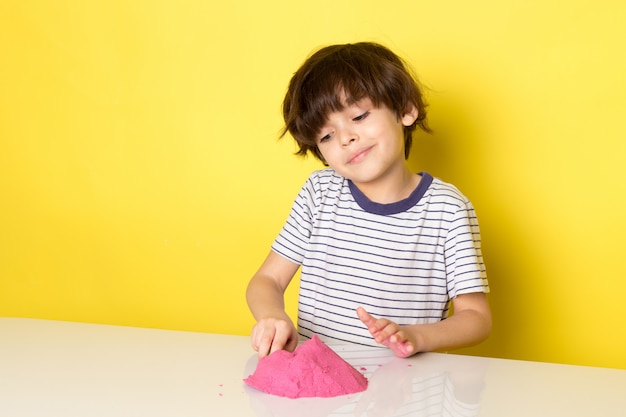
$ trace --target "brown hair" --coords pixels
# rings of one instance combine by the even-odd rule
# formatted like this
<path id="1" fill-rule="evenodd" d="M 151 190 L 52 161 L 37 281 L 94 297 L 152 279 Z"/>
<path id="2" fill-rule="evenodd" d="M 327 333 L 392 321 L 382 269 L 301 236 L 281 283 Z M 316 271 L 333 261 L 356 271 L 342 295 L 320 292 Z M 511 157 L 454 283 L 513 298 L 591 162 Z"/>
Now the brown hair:
<path id="1" fill-rule="evenodd" d="M 427 132 L 431 132 L 426 120 L 426 104 L 416 78 L 411 73 L 409 68 L 399 57 L 386 47 L 375 43 L 364 42 L 352 44 L 334 45 L 323 48 L 311 55 L 296 72 L 291 80 L 283 102 L 283 116 L 285 124 L 281 137 L 289 132 L 299 145 L 298 155 L 304 156 L 310 151 L 316 158 L 325 163 L 316 143 L 316 137 L 330 113 L 342 110 L 346 106 L 368 97 L 376 107 L 386 106 L 400 118 L 414 107 L 418 110 L 418 117 L 414 124 L 404 128 L 405 144 L 405 157 L 408 157 L 412 141 L 412 134 L 417 126 Z"/>

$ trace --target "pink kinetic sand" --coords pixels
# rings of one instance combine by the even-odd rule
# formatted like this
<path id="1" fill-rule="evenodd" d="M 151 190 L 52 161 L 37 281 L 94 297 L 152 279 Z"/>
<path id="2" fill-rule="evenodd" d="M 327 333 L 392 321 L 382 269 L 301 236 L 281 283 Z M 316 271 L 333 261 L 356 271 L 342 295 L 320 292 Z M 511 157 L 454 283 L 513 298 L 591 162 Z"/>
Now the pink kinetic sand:
<path id="1" fill-rule="evenodd" d="M 314 335 L 313 338 L 300 345 L 293 353 L 283 350 L 278 351 L 260 360 L 254 373 L 244 380 L 245 383 L 261 391 L 278 396 L 293 398 L 308 397 L 332 397 L 360 392 L 366 390 L 368 382 L 366 378 Z"/>

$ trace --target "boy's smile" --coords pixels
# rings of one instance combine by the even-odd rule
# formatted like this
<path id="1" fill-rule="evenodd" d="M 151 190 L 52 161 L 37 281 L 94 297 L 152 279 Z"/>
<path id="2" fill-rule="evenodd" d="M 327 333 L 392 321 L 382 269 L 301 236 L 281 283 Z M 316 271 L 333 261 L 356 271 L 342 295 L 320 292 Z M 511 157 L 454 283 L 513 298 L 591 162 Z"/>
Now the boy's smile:
<path id="1" fill-rule="evenodd" d="M 369 146 L 356 151 L 351 154 L 348 159 L 348 164 L 356 164 L 364 160 L 369 153 L 373 148 L 373 146 Z"/>
<path id="2" fill-rule="evenodd" d="M 317 146 L 328 165 L 341 175 L 353 181 L 361 191 L 371 199 L 380 203 L 397 201 L 403 198 L 408 186 L 407 181 L 414 182 L 416 175 L 410 172 L 406 165 L 404 149 L 404 127 L 413 124 L 418 116 L 415 108 L 400 118 L 392 111 L 385 107 L 375 107 L 370 99 L 363 99 L 353 104 L 345 106 L 342 110 L 329 114 L 326 122 L 320 131 Z"/>

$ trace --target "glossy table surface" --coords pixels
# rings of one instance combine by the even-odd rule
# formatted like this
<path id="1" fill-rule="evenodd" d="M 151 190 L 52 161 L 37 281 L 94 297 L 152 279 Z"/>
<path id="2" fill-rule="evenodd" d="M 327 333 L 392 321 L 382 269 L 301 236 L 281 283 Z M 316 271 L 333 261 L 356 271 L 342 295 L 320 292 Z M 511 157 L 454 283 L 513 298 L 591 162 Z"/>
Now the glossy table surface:
<path id="1" fill-rule="evenodd" d="M 287 417 L 338 416 L 449 416 L 453 417 L 478 416 L 626 416 L 626 371 L 622 370 L 495 359 L 436 353 L 420 354 L 408 359 L 393 358 L 386 349 L 366 348 L 350 345 L 330 345 L 333 349 L 370 379 L 368 389 L 358 394 L 327 399 L 319 398 L 290 399 L 267 395 L 246 386 L 242 380 L 254 371 L 257 360 L 247 337 L 26 319 L 0 318 L 0 416 L 14 417 L 31 416 L 152 416 L 283 416 Z"/>

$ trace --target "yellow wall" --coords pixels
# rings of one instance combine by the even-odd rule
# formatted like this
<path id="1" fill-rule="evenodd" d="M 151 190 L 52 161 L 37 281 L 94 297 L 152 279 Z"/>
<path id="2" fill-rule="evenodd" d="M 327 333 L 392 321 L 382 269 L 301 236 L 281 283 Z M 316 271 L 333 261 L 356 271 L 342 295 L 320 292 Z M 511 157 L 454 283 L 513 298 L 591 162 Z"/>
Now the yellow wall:
<path id="1" fill-rule="evenodd" d="M 625 274 L 623 264 L 626 191 L 626 57 L 624 51 L 626 8 L 621 1 L 492 0 L 462 1 L 255 1 L 66 1 L 7 0 L 0 3 L 0 316 L 31 317 L 226 333 L 247 334 L 253 322 L 243 299 L 247 281 L 265 255 L 307 173 L 321 165 L 291 156 L 295 148 L 290 140 L 276 141 L 281 124 L 280 103 L 288 78 L 313 48 L 330 43 L 370 40 L 384 43 L 412 61 L 429 91 L 433 137 L 418 137 L 410 164 L 458 185 L 475 203 L 481 222 L 495 324 L 492 339 L 468 353 L 513 358 L 626 368 Z M 289 293 L 289 312 L 294 312 L 296 288 Z"/>

